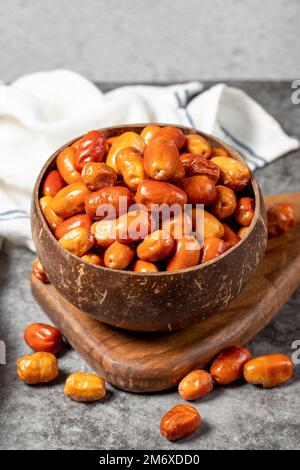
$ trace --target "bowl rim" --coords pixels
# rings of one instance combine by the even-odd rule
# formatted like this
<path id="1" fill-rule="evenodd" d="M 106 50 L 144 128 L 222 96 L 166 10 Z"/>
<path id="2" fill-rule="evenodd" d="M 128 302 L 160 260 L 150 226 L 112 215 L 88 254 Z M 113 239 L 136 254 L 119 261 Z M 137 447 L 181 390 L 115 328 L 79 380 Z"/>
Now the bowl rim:
<path id="1" fill-rule="evenodd" d="M 137 123 L 116 125 L 97 129 L 99 132 L 120 131 L 126 132 L 126 129 L 139 128 L 141 130 L 145 127 L 150 125 L 163 127 L 167 126 L 176 127 L 184 131 L 189 131 L 185 134 L 197 134 L 211 141 L 228 152 L 230 156 L 244 163 L 249 170 L 251 175 L 250 182 L 253 190 L 255 202 L 255 213 L 252 221 L 245 236 L 237 243 L 216 258 L 192 267 L 171 271 L 161 271 L 149 273 L 145 273 L 126 270 L 114 269 L 103 266 L 94 265 L 73 254 L 61 246 L 56 238 L 50 229 L 41 209 L 39 202 L 41 185 L 49 167 L 61 151 L 83 137 L 86 133 L 72 139 L 57 149 L 46 161 L 42 167 L 36 180 L 33 191 L 33 202 L 41 221 L 43 228 L 56 243 L 61 251 L 66 252 L 77 261 L 86 265 L 92 270 L 113 273 L 121 273 L 126 275 L 144 277 L 170 275 L 168 276 L 180 275 L 190 272 L 201 270 L 220 261 L 230 254 L 243 244 L 250 236 L 260 215 L 261 209 L 260 189 L 257 180 L 246 161 L 242 156 L 239 151 L 229 145 L 213 135 L 198 130 L 192 127 L 176 124 L 151 122 L 145 123 Z"/>

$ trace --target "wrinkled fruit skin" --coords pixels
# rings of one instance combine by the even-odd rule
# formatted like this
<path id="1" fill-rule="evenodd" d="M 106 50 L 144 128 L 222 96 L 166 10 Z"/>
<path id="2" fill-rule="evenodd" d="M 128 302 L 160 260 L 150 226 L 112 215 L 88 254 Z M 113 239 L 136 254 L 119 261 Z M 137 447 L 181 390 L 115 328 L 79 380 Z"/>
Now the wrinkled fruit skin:
<path id="1" fill-rule="evenodd" d="M 117 175 L 115 171 L 109 166 L 102 162 L 89 162 L 84 165 L 81 173 L 81 177 L 83 182 L 87 188 L 91 191 L 96 191 L 104 187 L 112 186 L 116 183 L 117 179 Z"/>
<path id="2" fill-rule="evenodd" d="M 200 399 L 212 391 L 214 386 L 213 382 L 212 375 L 204 370 L 195 370 L 190 373 L 180 381 L 178 389 L 180 396 L 185 400 L 191 401 Z"/>
<path id="3" fill-rule="evenodd" d="M 185 170 L 187 176 L 204 175 L 211 179 L 215 183 L 217 182 L 220 176 L 220 168 L 211 161 L 200 155 L 189 153 L 184 153 L 180 155 L 180 160 Z"/>
<path id="4" fill-rule="evenodd" d="M 104 136 L 98 131 L 94 130 L 87 133 L 78 143 L 78 145 L 75 151 L 75 159 L 74 159 L 76 170 L 81 171 L 85 164 L 85 163 L 93 161 L 97 162 L 101 162 L 105 155 L 106 148 Z"/>
<path id="5" fill-rule="evenodd" d="M 296 216 L 294 208 L 291 204 L 287 203 L 278 203 L 270 207 L 267 212 L 268 229 L 268 233 L 269 239 L 283 234 L 287 232 L 295 226 L 296 222 Z"/>
<path id="6" fill-rule="evenodd" d="M 67 378 L 64 390 L 64 394 L 73 400 L 80 402 L 91 402 L 101 400 L 105 396 L 106 392 L 106 388 L 104 379 L 96 374 L 80 372 L 77 372 L 72 374 Z"/>
<path id="7" fill-rule="evenodd" d="M 246 348 L 242 346 L 238 345 L 236 346 L 232 346 L 225 349 L 215 358 L 210 368 L 210 372 L 215 382 L 221 385 L 225 385 L 235 381 L 239 379 L 243 376 L 243 368 L 246 363 L 250 360 L 252 356 L 250 351 Z"/>
<path id="8" fill-rule="evenodd" d="M 237 201 L 237 203 L 235 211 L 235 219 L 237 223 L 243 226 L 249 226 L 251 223 L 254 217 L 255 211 L 255 202 L 253 198 L 247 197 L 243 197 Z"/>
<path id="9" fill-rule="evenodd" d="M 54 354 L 58 352 L 62 349 L 63 343 L 63 337 L 60 331 L 54 326 L 41 323 L 33 323 L 27 327 L 24 331 L 24 339 L 30 348 L 35 351 L 50 352 Z"/>
<path id="10" fill-rule="evenodd" d="M 132 147 L 143 153 L 145 148 L 145 143 L 141 136 L 133 132 L 129 131 L 124 133 L 117 137 L 114 141 L 108 153 L 106 160 L 106 164 L 113 168 L 115 172 L 119 174 L 118 166 L 116 161 L 118 152 L 123 149 L 128 147 Z"/>
<path id="11" fill-rule="evenodd" d="M 195 408 L 190 405 L 177 405 L 167 412 L 163 417 L 160 426 L 160 430 L 162 435 L 167 439 L 171 441 L 179 440 L 185 438 L 189 436 L 193 433 L 200 427 L 201 423 L 201 417 L 199 413 Z"/>
<path id="12" fill-rule="evenodd" d="M 249 185 L 251 177 L 250 172 L 247 166 L 242 162 L 230 157 L 226 157 L 216 156 L 211 159 L 212 162 L 217 165 L 220 169 L 220 182 L 224 185 L 237 192 L 245 188 Z"/>
<path id="13" fill-rule="evenodd" d="M 234 212 L 236 208 L 237 203 L 235 194 L 233 190 L 221 185 L 216 185 L 216 197 L 212 204 L 210 208 L 211 213 L 216 217 L 221 220 L 223 220 L 231 216 Z"/>
<path id="14" fill-rule="evenodd" d="M 29 384 L 46 383 L 50 382 L 54 380 L 58 377 L 59 373 L 58 366 L 58 362 L 54 354 L 47 352 L 36 352 L 36 353 L 19 358 L 17 362 L 17 371 L 19 379 Z"/>
<path id="15" fill-rule="evenodd" d="M 291 359 L 289 356 L 282 354 L 272 354 L 255 358 L 246 363 L 243 370 L 245 380 L 250 383 L 254 384 L 261 385 L 265 388 L 272 388 L 280 385 L 291 379 L 293 374 L 293 364 Z"/>
<path id="16" fill-rule="evenodd" d="M 128 187 L 133 190 L 136 191 L 138 185 L 145 179 L 144 162 L 142 155 L 140 151 L 132 147 L 128 147 L 121 150 L 117 153 L 116 160 L 118 169 Z"/>
<path id="17" fill-rule="evenodd" d="M 179 162 L 179 153 L 177 148 L 174 142 L 164 137 L 157 137 L 146 146 L 144 154 L 144 163 L 146 174 L 155 180 L 162 181 L 171 179 L 174 175 L 178 166 Z"/>
<path id="18" fill-rule="evenodd" d="M 185 169 L 182 163 L 181 164 L 180 160 L 176 169 L 175 172 L 170 179 L 171 184 L 172 183 L 175 183 L 180 180 L 181 180 L 186 177 L 186 174 Z"/>

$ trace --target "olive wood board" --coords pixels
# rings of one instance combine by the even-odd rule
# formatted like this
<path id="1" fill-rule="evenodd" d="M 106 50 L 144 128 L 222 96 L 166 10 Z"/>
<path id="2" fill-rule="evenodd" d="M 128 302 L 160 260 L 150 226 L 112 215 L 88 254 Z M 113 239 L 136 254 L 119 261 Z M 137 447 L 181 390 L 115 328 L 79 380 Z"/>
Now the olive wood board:
<path id="1" fill-rule="evenodd" d="M 218 352 L 229 345 L 247 342 L 263 329 L 278 312 L 300 283 L 300 192 L 265 197 L 267 207 L 274 202 L 289 201 L 295 206 L 298 223 L 294 229 L 279 237 L 269 240 L 265 256 L 259 267 L 255 277 L 236 299 L 221 311 L 197 324 L 182 330 L 164 333 L 142 333 L 125 331 L 101 323 L 75 307 L 59 294 L 52 285 L 43 283 L 32 276 L 31 283 L 33 296 L 52 321 L 63 333 L 69 342 L 94 370 L 105 377 L 108 382 L 121 389 L 136 392 L 150 392 L 164 390 L 174 386 L 192 369 L 205 367 Z"/>

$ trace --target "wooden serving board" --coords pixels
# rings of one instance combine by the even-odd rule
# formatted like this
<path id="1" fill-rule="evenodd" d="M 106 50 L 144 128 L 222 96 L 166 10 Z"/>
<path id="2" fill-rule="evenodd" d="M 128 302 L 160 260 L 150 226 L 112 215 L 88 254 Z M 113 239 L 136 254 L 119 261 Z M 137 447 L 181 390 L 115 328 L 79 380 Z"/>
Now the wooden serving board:
<path id="1" fill-rule="evenodd" d="M 182 377 L 195 368 L 203 367 L 223 348 L 236 343 L 245 343 L 257 334 L 279 311 L 300 283 L 300 193 L 265 197 L 267 206 L 277 201 L 288 201 L 295 205 L 298 223 L 295 228 L 287 234 L 269 241 L 266 254 L 254 279 L 228 307 L 210 318 L 183 330 L 166 333 L 143 333 L 129 332 L 105 325 L 94 319 L 73 306 L 58 293 L 53 286 L 44 284 L 32 277 L 31 282 L 33 295 L 39 304 L 53 322 L 63 333 L 70 343 L 95 371 L 105 376 L 108 381 L 117 387 L 125 390 L 137 392 L 146 392 L 164 390 L 176 385 Z"/>

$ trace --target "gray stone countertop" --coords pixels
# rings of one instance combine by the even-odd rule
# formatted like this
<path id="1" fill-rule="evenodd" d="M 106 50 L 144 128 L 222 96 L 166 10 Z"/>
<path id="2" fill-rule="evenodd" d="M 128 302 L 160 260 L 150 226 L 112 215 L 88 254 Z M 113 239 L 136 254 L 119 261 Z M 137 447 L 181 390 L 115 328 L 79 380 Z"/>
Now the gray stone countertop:
<path id="1" fill-rule="evenodd" d="M 7 343 L 7 364 L 0 366 L 0 406 L 1 412 L 0 449 L 171 449 L 175 450 L 192 449 L 249 449 L 300 448 L 300 365 L 296 366 L 294 379 L 282 387 L 266 390 L 247 384 L 240 383 L 218 388 L 206 398 L 195 403 L 203 418 L 203 425 L 197 433 L 185 441 L 171 443 L 160 437 L 159 426 L 162 415 L 173 406 L 183 402 L 175 390 L 153 394 L 132 394 L 117 390 L 108 384 L 108 397 L 102 402 L 87 404 L 75 403 L 63 395 L 65 375 L 79 370 L 91 371 L 74 350 L 68 349 L 60 356 L 61 378 L 52 385 L 42 386 L 26 386 L 17 379 L 15 363 L 18 357 L 30 352 L 22 337 L 24 328 L 31 322 L 47 322 L 47 318 L 32 298 L 28 280 L 34 255 L 24 248 L 14 247 L 7 241 L 0 255 L 0 338 Z M 291 354 L 293 341 L 300 340 L 300 290 L 298 289 L 279 314 L 249 345 L 254 355 L 276 352 Z M 300 106 L 291 104 L 291 88 L 288 82 L 273 83 L 269 82 L 234 82 L 250 94 L 280 121 L 287 132 L 300 137 Z M 256 173 L 264 192 L 269 194 L 300 190 L 300 152 L 293 152 Z M 101 89 L 110 89 L 112 85 L 103 84 Z"/>

